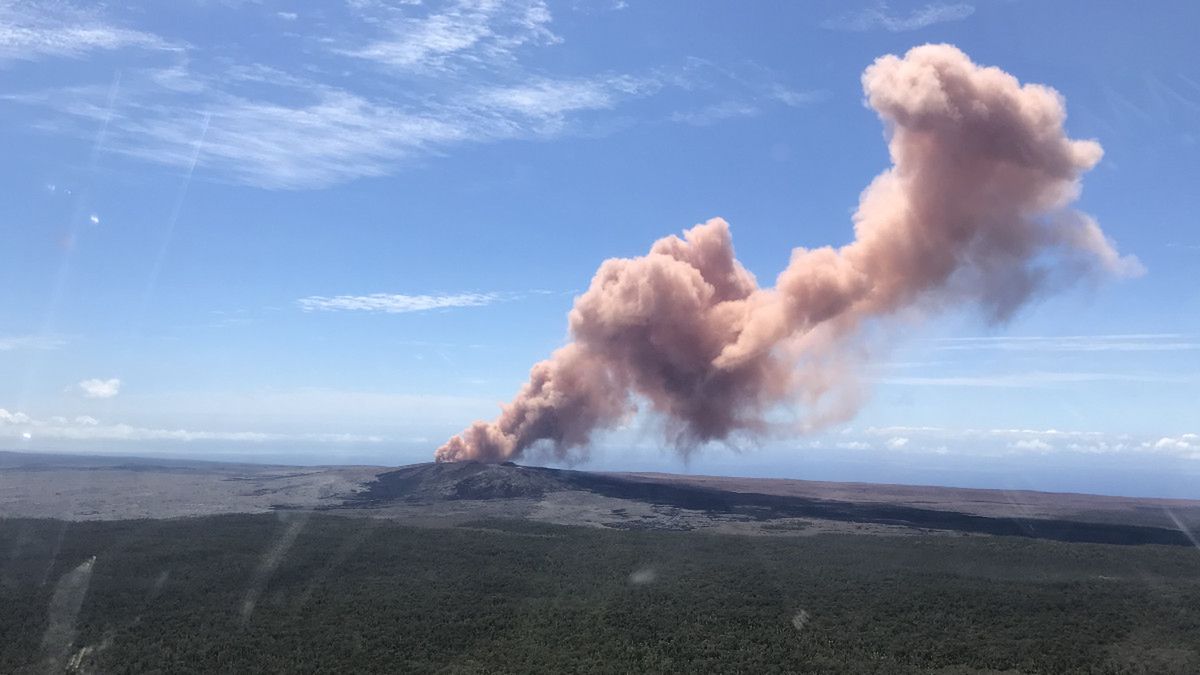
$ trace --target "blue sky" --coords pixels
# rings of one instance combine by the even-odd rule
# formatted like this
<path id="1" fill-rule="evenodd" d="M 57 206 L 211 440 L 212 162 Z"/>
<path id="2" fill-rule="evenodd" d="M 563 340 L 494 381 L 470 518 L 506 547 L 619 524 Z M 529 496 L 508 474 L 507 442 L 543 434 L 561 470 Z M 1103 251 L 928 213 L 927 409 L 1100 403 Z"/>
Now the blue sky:
<path id="1" fill-rule="evenodd" d="M 565 341 L 566 313 L 603 258 L 641 254 L 656 239 L 718 215 L 730 221 L 740 260 L 761 279 L 773 279 L 793 247 L 846 243 L 859 193 L 889 162 L 878 118 L 863 105 L 859 75 L 876 57 L 928 42 L 952 42 L 980 62 L 1059 89 L 1067 101 L 1069 134 L 1101 141 L 1106 157 L 1086 178 L 1079 206 L 1148 269 L 1146 275 L 1046 296 L 1003 326 L 954 311 L 888 340 L 870 374 L 871 396 L 856 420 L 813 436 L 769 439 L 754 447 L 709 446 L 685 463 L 659 442 L 652 419 L 601 437 L 590 467 L 1021 487 L 1200 497 L 1200 189 L 1200 60 L 1194 37 L 1200 9 L 1193 3 L 892 2 L 735 3 L 568 1 L 272 3 L 207 0 L 99 5 L 0 1 L 0 233 L 0 447 L 281 461 L 401 463 L 427 460 L 436 446 L 475 418 L 490 418 L 523 382 L 530 366 Z"/>

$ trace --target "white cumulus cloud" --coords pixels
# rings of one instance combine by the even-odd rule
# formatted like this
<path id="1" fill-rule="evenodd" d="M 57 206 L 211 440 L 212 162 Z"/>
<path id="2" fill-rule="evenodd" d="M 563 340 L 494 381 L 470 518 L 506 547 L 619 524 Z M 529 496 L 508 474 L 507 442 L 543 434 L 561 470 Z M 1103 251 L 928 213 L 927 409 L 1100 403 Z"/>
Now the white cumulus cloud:
<path id="1" fill-rule="evenodd" d="M 78 383 L 78 387 L 86 398 L 90 398 L 105 399 L 114 397 L 120 392 L 121 382 L 119 378 L 101 379 L 93 378 L 84 380 Z"/>
<path id="2" fill-rule="evenodd" d="M 344 433 L 307 433 L 291 434 L 251 431 L 220 431 L 142 427 L 123 423 L 107 424 L 89 416 L 80 416 L 71 421 L 59 416 L 43 419 L 35 419 L 21 412 L 13 413 L 0 407 L 0 438 L 48 439 L 82 441 L 172 441 L 185 442 L 220 441 L 242 443 L 258 443 L 288 441 L 301 441 L 323 443 L 378 443 L 384 440 L 381 436 Z"/>
<path id="3" fill-rule="evenodd" d="M 1172 437 L 1162 437 L 1153 444 L 1154 449 L 1161 450 L 1195 451 L 1200 453 L 1200 435 L 1192 433 L 1186 433 L 1181 435 Z"/>

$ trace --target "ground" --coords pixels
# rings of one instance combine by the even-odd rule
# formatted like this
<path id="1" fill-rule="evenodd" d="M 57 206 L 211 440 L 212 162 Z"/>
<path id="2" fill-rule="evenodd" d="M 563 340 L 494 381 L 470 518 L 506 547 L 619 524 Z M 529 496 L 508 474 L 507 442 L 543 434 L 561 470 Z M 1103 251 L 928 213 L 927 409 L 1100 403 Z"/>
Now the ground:
<path id="1" fill-rule="evenodd" d="M 1200 673 L 1200 551 L 1195 542 L 1200 502 L 1017 492 L 650 474 L 609 474 L 496 464 L 423 464 L 404 467 L 292 467 L 0 453 L 0 672 L 514 672 Z"/>
<path id="2" fill-rule="evenodd" d="M 564 672 L 1175 673 L 1200 673 L 1200 555 L 1191 547 L 1068 543 L 1022 537 L 834 534 L 777 537 L 556 526 L 520 520 L 467 521 L 456 527 L 411 527 L 389 519 L 281 512 L 165 520 L 109 521 L 0 520 L 0 672 L 319 672 L 560 673 Z"/>

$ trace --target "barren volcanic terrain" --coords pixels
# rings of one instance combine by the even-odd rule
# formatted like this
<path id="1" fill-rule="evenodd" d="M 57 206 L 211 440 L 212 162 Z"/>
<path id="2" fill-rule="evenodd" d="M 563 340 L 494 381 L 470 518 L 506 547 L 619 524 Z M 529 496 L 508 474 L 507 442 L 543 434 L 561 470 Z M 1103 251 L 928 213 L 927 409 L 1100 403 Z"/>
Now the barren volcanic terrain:
<path id="1" fill-rule="evenodd" d="M 464 463 L 420 464 L 397 468 L 358 466 L 298 467 L 140 459 L 4 453 L 0 455 L 0 517 L 32 517 L 89 520 L 178 517 L 291 510 L 318 510 L 339 515 L 381 517 L 427 526 L 455 525 L 482 518 L 510 518 L 627 530 L 689 530 L 768 535 L 808 535 L 827 532 L 907 534 L 1000 535 L 1119 544 L 1155 543 L 1189 545 L 1200 526 L 1200 502 L 1012 491 L 660 474 L 601 473 L 501 464 Z"/>

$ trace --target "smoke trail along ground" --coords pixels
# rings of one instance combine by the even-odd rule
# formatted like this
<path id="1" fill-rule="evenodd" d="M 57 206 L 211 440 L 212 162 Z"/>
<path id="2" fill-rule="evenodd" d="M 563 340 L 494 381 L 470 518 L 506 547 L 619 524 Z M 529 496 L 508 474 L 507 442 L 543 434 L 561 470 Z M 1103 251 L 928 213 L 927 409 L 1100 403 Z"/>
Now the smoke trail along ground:
<path id="1" fill-rule="evenodd" d="M 492 423 L 477 422 L 436 450 L 437 461 L 499 461 L 516 457 L 538 443 L 562 458 L 587 445 L 594 430 L 614 425 L 634 411 L 636 397 L 664 420 L 670 441 L 685 451 L 703 442 L 767 431 L 766 413 L 785 402 L 809 411 L 808 427 L 850 417 L 856 406 L 854 374 L 863 357 L 849 349 L 867 322 L 949 306 L 974 305 L 991 321 L 1004 320 L 1035 295 L 1092 274 L 1132 275 L 1142 271 L 1136 258 L 1120 256 L 1091 217 L 1068 208 L 1080 193 L 1080 176 L 1099 161 L 1103 152 L 1096 141 L 1069 139 L 1064 132 L 1065 107 L 1057 91 L 1040 85 L 1024 84 L 997 68 L 978 66 L 952 45 L 928 45 L 877 59 L 861 76 L 867 103 L 884 122 L 893 166 L 867 186 L 853 219 L 855 240 L 839 248 L 795 249 L 773 288 L 762 288 L 735 258 L 728 224 L 719 218 L 657 241 L 645 257 L 606 260 L 568 316 L 572 341 L 532 368 L 528 382 Z"/>

